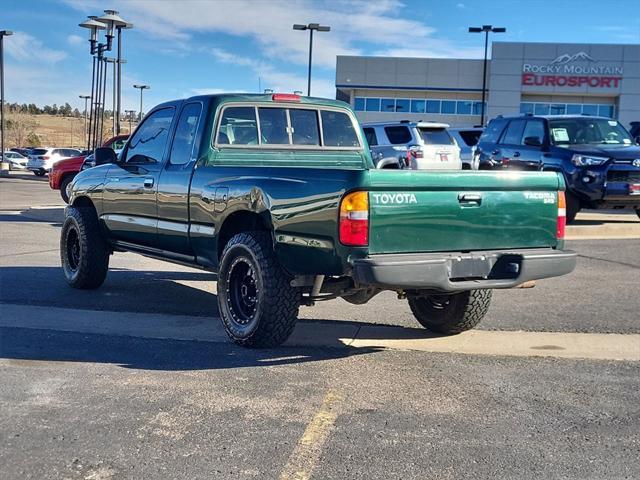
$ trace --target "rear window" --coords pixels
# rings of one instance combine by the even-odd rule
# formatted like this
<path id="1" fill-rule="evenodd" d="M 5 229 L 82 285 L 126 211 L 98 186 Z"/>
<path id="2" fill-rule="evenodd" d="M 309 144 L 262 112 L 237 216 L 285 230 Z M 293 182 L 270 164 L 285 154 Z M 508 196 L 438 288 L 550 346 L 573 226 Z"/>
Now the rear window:
<path id="1" fill-rule="evenodd" d="M 349 115 L 343 112 L 308 108 L 293 108 L 273 106 L 241 106 L 235 107 L 231 106 L 224 109 L 216 137 L 216 144 L 221 145 L 241 146 L 245 145 L 264 146 L 317 146 L 355 148 L 360 147 L 360 142 L 353 121 Z"/>
<path id="2" fill-rule="evenodd" d="M 406 144 L 411 142 L 412 138 L 411 134 L 409 130 L 406 126 L 390 126 L 385 128 L 385 132 L 387 136 L 390 143 L 395 145 L 402 144 Z"/>
<path id="3" fill-rule="evenodd" d="M 495 119 L 490 121 L 488 125 L 480 137 L 479 143 L 480 142 L 496 143 L 500 136 L 503 131 L 507 121 L 506 119 Z"/>
<path id="4" fill-rule="evenodd" d="M 458 131 L 458 133 L 465 143 L 469 147 L 477 145 L 479 139 L 483 131 L 477 130 L 470 130 L 468 131 Z"/>
<path id="5" fill-rule="evenodd" d="M 32 155 L 43 155 L 47 153 L 48 151 L 48 149 L 35 149 L 31 151 Z"/>
<path id="6" fill-rule="evenodd" d="M 445 128 L 418 128 L 425 144 L 430 145 L 454 145 L 454 140 Z"/>

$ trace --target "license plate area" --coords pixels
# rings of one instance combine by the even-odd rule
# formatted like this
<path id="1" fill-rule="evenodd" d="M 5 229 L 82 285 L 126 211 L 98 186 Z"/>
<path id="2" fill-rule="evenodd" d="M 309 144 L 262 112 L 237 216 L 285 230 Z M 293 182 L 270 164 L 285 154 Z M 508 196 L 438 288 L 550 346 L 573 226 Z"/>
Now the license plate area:
<path id="1" fill-rule="evenodd" d="M 480 255 L 468 254 L 468 255 L 452 257 L 449 262 L 449 276 L 451 282 L 461 281 L 491 279 L 514 279 L 518 277 L 520 273 L 522 260 L 522 256 L 518 254 L 494 254 Z"/>

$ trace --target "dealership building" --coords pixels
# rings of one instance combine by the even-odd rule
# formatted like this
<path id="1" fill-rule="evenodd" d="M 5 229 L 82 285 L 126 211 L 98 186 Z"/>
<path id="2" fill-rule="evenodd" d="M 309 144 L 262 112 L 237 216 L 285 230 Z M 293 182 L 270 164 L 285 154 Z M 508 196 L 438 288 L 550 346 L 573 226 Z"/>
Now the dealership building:
<path id="1" fill-rule="evenodd" d="M 516 115 L 524 113 L 545 114 L 575 114 L 598 115 L 616 118 L 627 127 L 631 121 L 640 121 L 640 45 L 526 43 L 494 42 L 487 70 L 486 119 L 491 119 L 498 115 Z M 337 98 L 351 103 L 361 121 L 425 120 L 446 122 L 454 126 L 470 126 L 479 124 L 482 105 L 483 60 L 465 59 L 373 57 L 363 56 L 338 56 L 336 72 Z"/>

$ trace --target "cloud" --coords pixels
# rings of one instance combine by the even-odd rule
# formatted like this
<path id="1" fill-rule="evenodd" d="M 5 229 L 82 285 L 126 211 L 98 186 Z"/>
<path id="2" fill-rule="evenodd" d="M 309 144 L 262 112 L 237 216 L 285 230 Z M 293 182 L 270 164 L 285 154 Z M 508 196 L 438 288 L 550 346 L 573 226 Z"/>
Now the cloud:
<path id="1" fill-rule="evenodd" d="M 78 35 L 72 34 L 67 37 L 67 42 L 71 45 L 76 46 L 81 45 L 85 43 L 85 39 Z"/>
<path id="2" fill-rule="evenodd" d="M 460 9 L 465 9 L 466 7 L 466 5 L 462 3 L 458 3 L 457 2 L 456 7 Z"/>
<path id="3" fill-rule="evenodd" d="M 423 22 L 398 16 L 398 12 L 403 11 L 404 4 L 396 0 L 378 0 L 374 2 L 362 0 L 345 0 L 319 3 L 312 0 L 268 1 L 242 0 L 219 0 L 215 2 L 184 0 L 180 2 L 137 0 L 114 0 L 114 7 L 118 9 L 141 30 L 153 36 L 175 41 L 185 49 L 189 49 L 192 36 L 199 33 L 215 32 L 238 37 L 250 38 L 258 44 L 263 57 L 274 60 L 281 60 L 284 56 L 290 62 L 302 65 L 306 64 L 308 57 L 309 33 L 292 30 L 292 24 L 311 21 L 331 26 L 331 32 L 314 34 L 314 65 L 328 69 L 335 69 L 336 55 L 357 55 L 368 53 L 364 48 L 365 43 L 371 44 L 380 51 L 399 49 L 406 47 L 408 39 L 407 32 L 411 32 L 409 41 L 413 45 L 430 45 L 430 49 L 437 57 L 450 56 L 459 57 L 455 45 L 442 38 L 435 37 L 436 29 Z M 67 4 L 86 13 L 100 10 L 100 4 L 95 0 L 66 0 Z"/>
<path id="4" fill-rule="evenodd" d="M 191 89 L 187 96 L 196 95 L 212 95 L 216 94 L 237 93 L 249 93 L 243 90 L 236 90 L 217 88 L 195 88 Z"/>
<path id="5" fill-rule="evenodd" d="M 64 51 L 51 49 L 44 46 L 42 42 L 29 34 L 22 32 L 16 32 L 13 36 L 9 38 L 5 42 L 5 46 L 8 54 L 16 60 L 20 62 L 29 62 L 53 64 L 65 59 L 68 54 Z"/>

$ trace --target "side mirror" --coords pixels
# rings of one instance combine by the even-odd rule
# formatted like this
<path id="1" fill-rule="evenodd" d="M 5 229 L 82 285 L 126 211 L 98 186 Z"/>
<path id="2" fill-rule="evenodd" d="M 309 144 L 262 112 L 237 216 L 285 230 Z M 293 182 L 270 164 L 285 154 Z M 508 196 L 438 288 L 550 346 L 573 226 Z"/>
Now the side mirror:
<path id="1" fill-rule="evenodd" d="M 542 142 L 540 138 L 536 136 L 532 136 L 530 137 L 525 137 L 524 142 L 525 145 L 530 146 L 542 146 Z"/>
<path id="2" fill-rule="evenodd" d="M 106 164 L 113 163 L 117 163 L 117 157 L 114 150 L 109 147 L 100 147 L 95 149 L 94 156 L 94 161 L 96 166 Z"/>

